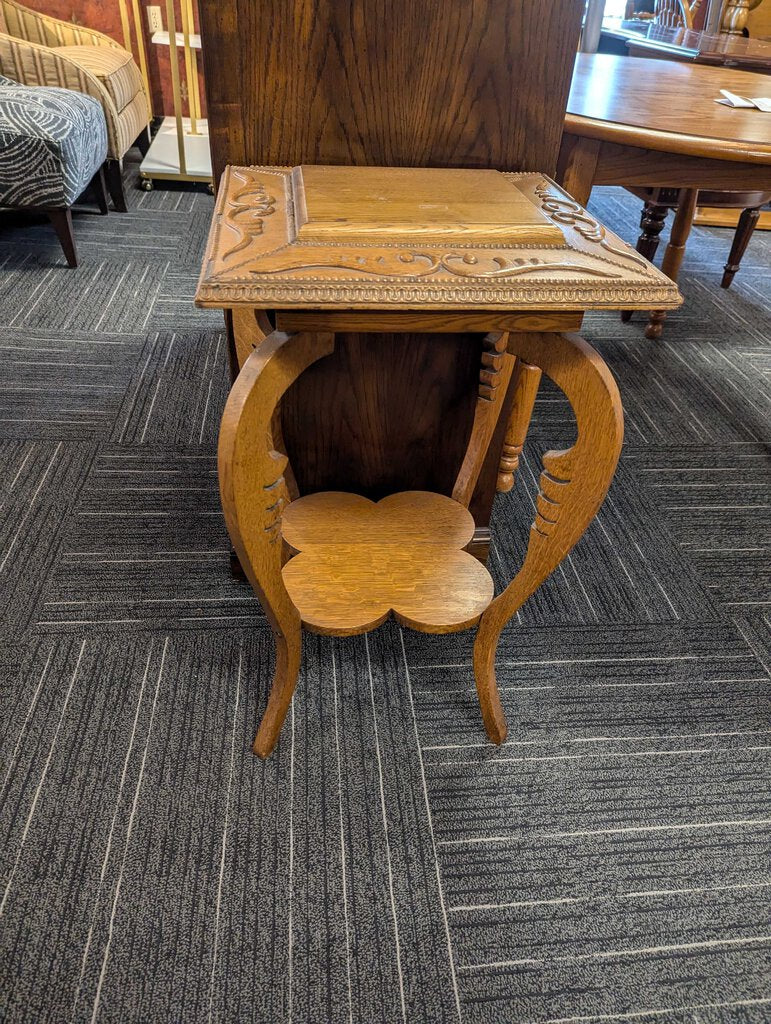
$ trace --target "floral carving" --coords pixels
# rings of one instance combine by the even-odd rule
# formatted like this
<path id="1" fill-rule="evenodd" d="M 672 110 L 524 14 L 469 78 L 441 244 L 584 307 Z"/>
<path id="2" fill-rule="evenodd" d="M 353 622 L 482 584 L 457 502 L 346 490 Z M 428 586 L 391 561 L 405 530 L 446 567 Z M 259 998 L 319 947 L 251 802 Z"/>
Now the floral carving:
<path id="1" fill-rule="evenodd" d="M 240 234 L 240 240 L 223 254 L 221 258 L 226 259 L 247 248 L 264 231 L 264 218 L 275 213 L 275 198 L 269 195 L 264 185 L 258 180 L 253 181 L 235 171 L 234 175 L 244 183 L 228 201 L 228 224 Z"/>
<path id="2" fill-rule="evenodd" d="M 423 278 L 443 272 L 464 278 L 479 279 L 514 277 L 548 271 L 564 271 L 611 279 L 621 277 L 618 273 L 600 268 L 556 260 L 547 261 L 537 257 L 520 258 L 462 252 L 432 253 L 424 251 L 404 250 L 384 253 L 380 248 L 365 254 L 361 246 L 353 254 L 319 247 L 309 252 L 309 246 L 285 249 L 275 266 L 251 267 L 249 271 L 252 275 L 267 276 L 287 273 L 291 271 L 326 270 L 345 270 L 384 277 L 403 276 L 410 279 Z"/>
<path id="3" fill-rule="evenodd" d="M 455 242 L 410 239 L 406 234 L 362 237 L 361 241 L 313 240 L 298 239 L 294 221 L 294 186 L 291 169 L 274 167 L 230 167 L 226 173 L 197 296 L 199 305 L 226 307 L 241 303 L 266 308 L 326 304 L 377 307 L 408 306 L 413 309 L 470 308 L 482 303 L 498 309 L 510 309 L 519 304 L 537 304 L 540 309 L 584 309 L 594 307 L 671 309 L 680 304 L 676 288 L 632 249 L 626 247 L 546 177 L 534 174 L 504 175 L 563 231 L 563 244 L 510 241 L 504 245 L 487 236 L 469 234 Z"/>
<path id="4" fill-rule="evenodd" d="M 541 201 L 543 209 L 555 223 L 572 227 L 584 238 L 588 241 L 596 243 L 613 255 L 628 259 L 646 271 L 649 269 L 648 261 L 631 249 L 622 249 L 612 245 L 607 241 L 605 228 L 594 219 L 578 204 L 565 196 L 556 196 L 550 191 L 545 181 L 535 187 L 535 193 Z"/>

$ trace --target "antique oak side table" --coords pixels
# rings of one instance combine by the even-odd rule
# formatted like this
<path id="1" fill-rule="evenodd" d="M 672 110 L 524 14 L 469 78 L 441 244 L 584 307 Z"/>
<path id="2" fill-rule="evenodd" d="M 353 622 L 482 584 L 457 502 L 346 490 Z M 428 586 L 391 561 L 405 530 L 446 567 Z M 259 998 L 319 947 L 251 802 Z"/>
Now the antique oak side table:
<path id="1" fill-rule="evenodd" d="M 219 478 L 226 523 L 240 562 L 271 623 L 277 645 L 276 671 L 253 751 L 264 758 L 274 748 L 295 687 L 301 661 L 301 627 L 323 634 L 352 635 L 375 628 L 390 617 L 419 631 L 445 633 L 479 626 L 474 649 L 474 670 L 484 724 L 491 741 L 502 743 L 507 730 L 495 680 L 495 653 L 501 629 L 576 544 L 602 503 L 619 458 L 623 430 L 622 403 L 605 362 L 574 332 L 587 309 L 673 308 L 681 302 L 676 286 L 630 247 L 608 232 L 545 176 L 468 170 L 303 166 L 229 168 L 223 176 L 196 300 L 199 306 L 224 308 L 232 318 L 238 374 L 225 407 L 219 441 Z M 387 446 L 388 431 L 404 432 L 401 398 L 389 392 L 387 373 L 368 381 L 366 350 L 407 338 L 394 358 L 410 359 L 409 339 L 418 336 L 446 346 L 459 365 L 475 366 L 455 407 L 468 443 L 458 459 L 437 444 L 432 461 L 450 463 L 454 483 L 443 491 L 417 485 L 408 454 L 395 467 Z M 546 452 L 526 556 L 517 576 L 497 598 L 479 546 L 474 544 L 475 520 L 468 508 L 483 473 L 494 472 L 500 491 L 511 488 L 542 373 L 563 390 L 575 413 L 577 437 L 570 449 Z M 358 459 L 371 466 L 367 488 L 328 486 L 307 471 L 325 431 L 352 444 L 351 481 L 362 480 Z M 326 365 L 327 417 L 311 435 L 290 437 L 292 392 L 301 376 Z M 347 396 L 367 394 L 367 415 L 386 423 L 384 451 L 348 416 Z M 415 413 L 407 425 L 420 438 L 424 414 L 431 414 L 431 380 L 420 379 L 418 366 L 414 381 Z M 331 360 L 336 345 L 347 352 L 346 362 Z"/>

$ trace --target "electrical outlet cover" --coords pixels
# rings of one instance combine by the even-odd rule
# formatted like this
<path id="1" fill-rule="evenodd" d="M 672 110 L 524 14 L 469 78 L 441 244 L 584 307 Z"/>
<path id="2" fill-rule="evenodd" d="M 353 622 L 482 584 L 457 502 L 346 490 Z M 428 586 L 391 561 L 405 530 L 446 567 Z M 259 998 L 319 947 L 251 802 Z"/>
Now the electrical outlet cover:
<path id="1" fill-rule="evenodd" d="M 149 28 L 152 33 L 163 31 L 163 20 L 160 6 L 147 6 L 147 15 Z"/>

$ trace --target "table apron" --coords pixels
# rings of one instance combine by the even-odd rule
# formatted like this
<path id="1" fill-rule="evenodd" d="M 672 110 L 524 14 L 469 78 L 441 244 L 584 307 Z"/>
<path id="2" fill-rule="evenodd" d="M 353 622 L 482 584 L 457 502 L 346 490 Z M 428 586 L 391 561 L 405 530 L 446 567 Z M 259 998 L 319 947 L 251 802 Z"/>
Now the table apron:
<path id="1" fill-rule="evenodd" d="M 593 174 L 593 185 L 633 185 L 663 187 L 687 187 L 728 191 L 771 190 L 771 164 L 765 165 L 687 156 L 654 150 L 602 142 Z"/>

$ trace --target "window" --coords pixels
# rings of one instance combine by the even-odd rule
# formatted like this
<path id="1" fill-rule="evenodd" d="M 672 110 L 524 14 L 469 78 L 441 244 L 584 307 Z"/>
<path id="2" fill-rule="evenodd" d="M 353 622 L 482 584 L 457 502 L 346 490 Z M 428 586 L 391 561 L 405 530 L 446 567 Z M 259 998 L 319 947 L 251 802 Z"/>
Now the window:
<path id="1" fill-rule="evenodd" d="M 627 0 L 606 0 L 603 21 L 603 25 L 608 26 L 618 26 L 624 18 L 627 5 Z"/>

